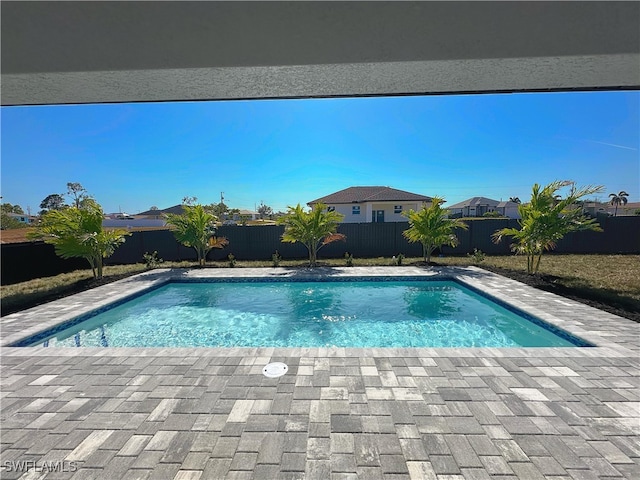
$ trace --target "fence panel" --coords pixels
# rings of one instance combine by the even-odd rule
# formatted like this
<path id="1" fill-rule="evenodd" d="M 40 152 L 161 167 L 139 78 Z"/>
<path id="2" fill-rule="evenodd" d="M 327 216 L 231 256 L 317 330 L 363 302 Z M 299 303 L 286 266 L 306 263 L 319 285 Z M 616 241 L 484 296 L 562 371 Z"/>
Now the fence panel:
<path id="1" fill-rule="evenodd" d="M 284 226 L 276 225 L 266 225 L 262 226 L 223 226 L 219 228 L 217 234 L 229 240 L 229 245 L 221 250 L 213 250 L 207 258 L 214 260 L 225 259 L 229 254 L 233 254 L 238 260 L 270 260 L 276 250 L 284 259 L 295 259 L 306 258 L 308 255 L 305 247 L 299 243 L 294 244 L 281 242 L 281 237 L 284 231 Z"/>
<path id="2" fill-rule="evenodd" d="M 407 256 L 421 256 L 422 250 L 420 243 L 409 243 L 401 233 L 409 227 L 407 222 L 392 223 L 341 224 L 337 231 L 346 235 L 346 242 L 335 242 L 320 249 L 319 258 L 342 258 L 347 251 L 357 258 L 390 257 L 401 253 Z M 277 225 L 263 226 L 221 226 L 217 234 L 228 238 L 230 244 L 222 250 L 214 249 L 209 253 L 208 260 L 222 260 L 232 253 L 238 260 L 270 260 L 276 249 L 284 259 L 305 259 L 308 255 L 305 247 L 299 243 L 293 244 L 280 242 L 284 227 Z M 1 267 L 2 283 L 6 285 L 35 278 L 50 276 L 69 271 L 88 268 L 87 262 L 83 259 L 61 259 L 55 255 L 53 246 L 40 241 L 1 245 Z M 557 243 L 556 253 L 640 254 L 640 216 L 628 217 L 612 217 L 599 219 L 603 232 L 578 232 L 568 235 Z M 133 232 L 111 257 L 105 260 L 105 264 L 129 264 L 143 262 L 143 253 L 157 251 L 159 256 L 167 261 L 196 260 L 195 249 L 185 247 L 177 242 L 171 231 L 165 230 Z M 470 229 L 456 231 L 460 244 L 455 248 L 443 247 L 442 253 L 446 255 L 463 255 L 477 248 L 488 254 L 510 254 L 510 242 L 508 238 L 498 245 L 492 243 L 491 236 L 498 228 L 517 227 L 517 220 L 491 219 L 466 220 Z"/>
<path id="3" fill-rule="evenodd" d="M 20 243 L 0 244 L 0 272 L 2 284 L 8 285 L 30 280 L 36 278 L 47 277 L 82 269 L 90 269 L 89 264 L 85 259 L 81 258 L 62 259 L 55 254 L 54 246 L 43 242 L 24 242 Z"/>
<path id="4" fill-rule="evenodd" d="M 322 248 L 319 254 L 320 258 L 342 258 L 346 252 L 360 258 L 396 255 L 402 253 L 406 256 L 421 256 L 422 251 L 420 243 L 409 243 L 401 233 L 409 227 L 407 222 L 391 223 L 358 223 L 340 224 L 338 232 L 346 235 L 346 242 L 335 242 Z M 248 227 L 234 226 L 219 227 L 218 234 L 227 238 L 230 243 L 224 250 L 213 249 L 208 256 L 209 261 L 225 259 L 230 253 L 240 260 L 269 260 L 276 250 L 285 258 L 295 259 L 307 257 L 306 249 L 300 244 L 282 243 L 280 239 L 284 230 L 284 226 L 269 225 Z M 640 253 L 640 217 L 611 217 L 600 220 L 604 232 L 579 232 L 568 235 L 559 242 L 555 251 L 559 253 Z M 158 255 L 166 260 L 192 260 L 196 258 L 194 250 L 178 245 L 170 231 L 146 231 L 134 233 L 109 261 L 113 263 L 132 263 L 142 261 L 143 252 L 158 251 Z M 488 254 L 510 254 L 510 238 L 505 238 L 500 244 L 495 244 L 490 236 L 497 230 L 503 228 L 518 228 L 516 219 L 468 219 L 468 230 L 457 229 L 456 234 L 460 243 L 455 247 L 442 247 L 444 255 L 463 255 L 471 252 L 476 248 Z"/>
<path id="5" fill-rule="evenodd" d="M 155 230 L 151 231 L 144 231 L 134 232 L 126 238 L 125 243 L 118 248 L 111 257 L 105 260 L 109 264 L 130 264 L 143 262 L 143 254 L 157 251 L 159 257 L 167 261 L 195 260 L 197 257 L 195 250 L 184 246 L 177 242 L 172 232 L 168 230 Z"/>
<path id="6" fill-rule="evenodd" d="M 465 220 L 469 228 L 464 232 L 466 235 L 466 241 L 460 244 L 454 249 L 452 253 L 458 255 L 462 255 L 473 252 L 475 248 L 487 254 L 496 255 L 506 255 L 511 253 L 511 239 L 507 236 L 499 243 L 494 242 L 492 236 L 498 230 L 505 228 L 518 228 L 517 220 L 513 219 L 487 218 L 489 219 L 481 219 Z M 458 235 L 460 238 L 460 230 L 458 230 Z"/>
<path id="7" fill-rule="evenodd" d="M 609 217 L 599 218 L 598 221 L 604 232 L 583 231 L 585 232 L 576 232 L 569 234 L 558 242 L 555 251 L 559 253 L 586 253 L 619 254 L 640 253 L 640 216 L 624 216 L 620 217 Z"/>

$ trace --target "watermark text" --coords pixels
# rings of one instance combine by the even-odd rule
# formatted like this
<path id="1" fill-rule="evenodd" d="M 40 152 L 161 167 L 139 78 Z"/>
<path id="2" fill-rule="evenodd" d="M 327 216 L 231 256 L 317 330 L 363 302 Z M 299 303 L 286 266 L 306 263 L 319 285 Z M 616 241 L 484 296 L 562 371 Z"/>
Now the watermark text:
<path id="1" fill-rule="evenodd" d="M 42 472 L 76 472 L 79 467 L 78 462 L 72 461 L 42 461 L 20 460 L 8 460 L 1 463 L 4 470 L 8 472 L 23 472 L 34 471 L 39 473 Z"/>

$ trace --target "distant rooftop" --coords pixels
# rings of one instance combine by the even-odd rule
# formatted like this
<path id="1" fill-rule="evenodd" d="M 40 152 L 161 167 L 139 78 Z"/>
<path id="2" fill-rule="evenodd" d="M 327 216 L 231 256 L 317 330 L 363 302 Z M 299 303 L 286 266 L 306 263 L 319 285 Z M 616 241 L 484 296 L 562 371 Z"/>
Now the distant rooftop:
<path id="1" fill-rule="evenodd" d="M 500 202 L 496 200 L 491 199 L 484 197 L 473 197 L 453 205 L 446 207 L 450 209 L 452 208 L 456 209 L 468 207 L 483 206 L 487 206 L 496 207 Z"/>
<path id="2" fill-rule="evenodd" d="M 327 204 L 341 204 L 358 203 L 378 201 L 421 201 L 428 202 L 432 201 L 432 197 L 422 195 L 400 190 L 385 186 L 356 186 L 347 188 L 326 196 L 308 202 L 308 206 L 321 202 Z"/>
<path id="3" fill-rule="evenodd" d="M 154 209 L 141 212 L 135 215 L 147 216 L 150 215 L 175 214 L 179 214 L 178 215 L 183 213 L 183 205 L 179 204 L 165 209 Z"/>

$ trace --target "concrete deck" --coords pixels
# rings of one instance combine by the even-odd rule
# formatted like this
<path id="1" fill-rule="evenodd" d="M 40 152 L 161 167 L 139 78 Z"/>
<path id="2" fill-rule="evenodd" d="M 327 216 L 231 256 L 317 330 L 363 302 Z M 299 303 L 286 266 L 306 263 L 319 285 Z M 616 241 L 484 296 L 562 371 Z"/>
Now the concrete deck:
<path id="1" fill-rule="evenodd" d="M 196 271 L 153 271 L 1 319 L 1 444 L 0 477 L 4 479 L 161 479 L 278 479 L 417 478 L 447 480 L 480 479 L 640 479 L 640 391 L 639 387 L 640 327 L 633 322 L 474 268 L 433 270 L 414 267 L 314 269 L 211 269 Z M 357 349 L 343 348 L 155 348 L 77 348 L 9 347 L 14 341 L 162 281 L 173 275 L 222 276 L 451 275 L 595 344 L 592 348 Z M 262 376 L 262 367 L 272 361 L 284 361 L 290 368 L 285 376 L 273 379 Z"/>

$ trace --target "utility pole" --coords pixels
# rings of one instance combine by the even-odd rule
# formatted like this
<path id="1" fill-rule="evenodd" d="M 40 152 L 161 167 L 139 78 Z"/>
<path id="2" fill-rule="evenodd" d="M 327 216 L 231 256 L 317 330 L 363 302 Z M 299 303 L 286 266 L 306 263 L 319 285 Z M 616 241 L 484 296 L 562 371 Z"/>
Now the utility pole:
<path id="1" fill-rule="evenodd" d="M 220 192 L 220 203 L 224 203 L 224 195 L 223 197 L 224 192 Z"/>

